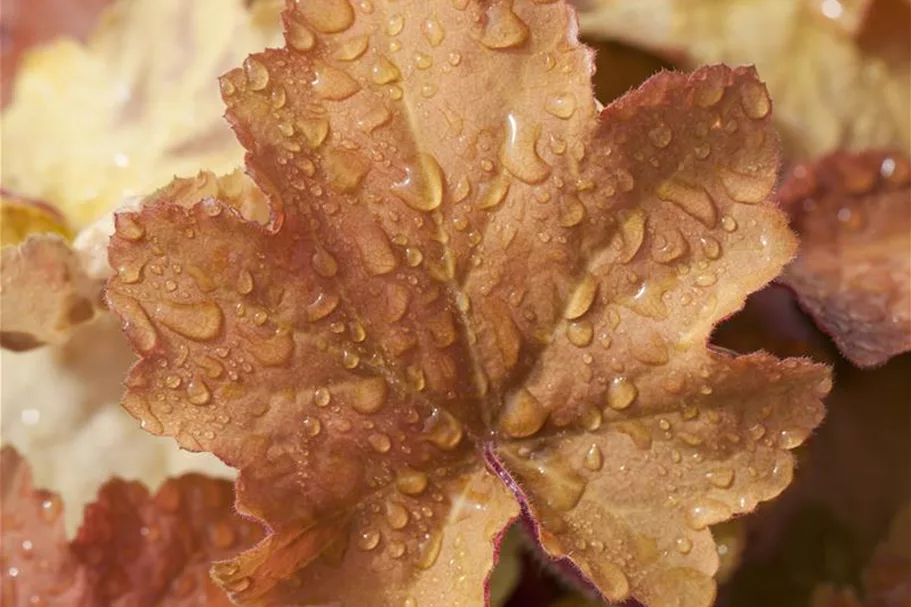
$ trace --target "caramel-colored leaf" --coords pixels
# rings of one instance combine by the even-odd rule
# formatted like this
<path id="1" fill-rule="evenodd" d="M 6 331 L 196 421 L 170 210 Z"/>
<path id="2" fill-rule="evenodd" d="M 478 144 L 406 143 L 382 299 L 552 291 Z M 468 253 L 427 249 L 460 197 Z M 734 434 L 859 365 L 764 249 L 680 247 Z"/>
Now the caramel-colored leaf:
<path id="1" fill-rule="evenodd" d="M 125 0 L 110 5 L 85 45 L 68 37 L 28 51 L 15 83 L 15 96 L 2 115 L 2 178 L 4 187 L 56 205 L 78 230 L 132 195 L 147 195 L 175 175 L 189 176 L 204 168 L 225 174 L 242 163 L 242 150 L 223 123 L 216 77 L 252 51 L 278 42 L 280 0 Z M 48 11 L 59 17 L 60 12 L 31 9 L 44 20 Z"/>
<path id="2" fill-rule="evenodd" d="M 834 0 L 830 1 L 790 0 L 654 0 L 631 2 L 623 0 L 574 0 L 581 10 L 581 25 L 584 32 L 647 47 L 688 68 L 705 63 L 755 64 L 767 83 L 775 104 L 776 124 L 783 133 L 788 154 L 802 160 L 844 148 L 858 149 L 873 146 L 896 146 L 908 154 L 911 144 L 911 9 L 903 0 Z"/>
<path id="3" fill-rule="evenodd" d="M 567 558 L 613 600 L 633 596 L 651 605 L 709 606 L 718 559 L 708 526 L 754 508 L 784 489 L 793 473 L 789 450 L 802 442 L 820 420 L 829 373 L 803 359 L 780 361 L 763 353 L 733 358 L 706 349 L 713 325 L 742 306 L 745 296 L 774 278 L 796 248 L 783 215 L 767 202 L 776 180 L 778 155 L 766 90 L 750 68 L 709 67 L 690 75 L 663 73 L 599 114 L 591 92 L 592 55 L 576 39 L 575 16 L 564 3 L 539 0 L 436 2 L 391 6 L 326 0 L 292 4 L 284 15 L 288 47 L 254 55 L 220 81 L 230 120 L 248 151 L 248 170 L 271 201 L 272 217 L 266 227 L 246 221 L 235 210 L 241 201 L 200 188 L 201 203 L 189 208 L 193 190 L 161 191 L 138 213 L 120 213 L 109 254 L 117 271 L 106 294 L 142 359 L 130 374 L 124 406 L 153 433 L 174 436 L 185 449 L 211 451 L 239 469 L 238 507 L 271 529 L 263 542 L 234 560 L 216 565 L 213 576 L 240 602 L 344 603 L 378 605 L 480 605 L 496 539 L 523 504 L 551 556 Z"/>
<path id="4" fill-rule="evenodd" d="M 141 484 L 112 479 L 102 488 L 97 501 L 86 508 L 84 521 L 76 539 L 69 543 L 64 533 L 62 511 L 64 506 L 58 495 L 33 488 L 29 466 L 14 449 L 6 447 L 0 452 L 2 523 L 2 564 L 0 590 L 4 607 L 31 607 L 35 605 L 78 605 L 84 607 L 188 607 L 193 606 L 230 607 L 228 596 L 214 585 L 207 574 L 212 560 L 227 557 L 255 542 L 262 535 L 259 528 L 237 516 L 232 509 L 233 495 L 230 482 L 193 475 L 168 480 L 153 497 Z"/>
<path id="5" fill-rule="evenodd" d="M 906 158 L 895 152 L 867 152 L 858 154 L 838 153 L 796 168 L 783 186 L 780 197 L 792 216 L 792 223 L 802 237 L 798 258 L 786 268 L 781 281 L 795 291 L 802 306 L 833 339 L 844 355 L 856 365 L 866 367 L 882 364 L 891 357 L 911 349 L 911 181 L 911 169 Z"/>
<path id="6" fill-rule="evenodd" d="M 45 344 L 63 343 L 73 328 L 95 317 L 101 304 L 101 282 L 92 279 L 85 272 L 79 257 L 66 241 L 56 234 L 42 233 L 29 236 L 21 245 L 4 245 L 0 251 L 0 305 L 2 312 L 0 323 L 0 346 L 14 350 L 26 350 Z"/>

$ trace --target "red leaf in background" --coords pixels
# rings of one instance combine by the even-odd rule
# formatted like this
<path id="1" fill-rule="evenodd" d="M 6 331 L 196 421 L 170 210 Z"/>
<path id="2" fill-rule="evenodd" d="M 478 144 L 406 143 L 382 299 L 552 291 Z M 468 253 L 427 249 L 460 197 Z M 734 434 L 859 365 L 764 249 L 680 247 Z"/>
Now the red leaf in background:
<path id="1" fill-rule="evenodd" d="M 9 446 L 0 451 L 2 526 L 0 533 L 0 595 L 4 607 L 33 607 L 37 605 L 61 605 L 87 607 L 230 607 L 228 596 L 211 582 L 208 572 L 212 561 L 230 556 L 261 538 L 261 529 L 234 514 L 232 483 L 192 474 L 169 480 L 152 496 L 141 484 L 114 479 L 103 487 L 97 501 L 86 508 L 85 519 L 76 539 L 69 543 L 64 533 L 61 501 L 55 494 L 33 488 L 27 463 Z"/>
<path id="2" fill-rule="evenodd" d="M 856 153 L 838 153 L 794 169 L 783 186 L 779 196 L 801 238 L 799 256 L 786 269 L 780 281 L 795 291 L 802 306 L 826 333 L 830 334 L 844 355 L 856 365 L 866 367 L 882 364 L 892 356 L 911 349 L 911 171 L 907 159 L 894 151 Z"/>

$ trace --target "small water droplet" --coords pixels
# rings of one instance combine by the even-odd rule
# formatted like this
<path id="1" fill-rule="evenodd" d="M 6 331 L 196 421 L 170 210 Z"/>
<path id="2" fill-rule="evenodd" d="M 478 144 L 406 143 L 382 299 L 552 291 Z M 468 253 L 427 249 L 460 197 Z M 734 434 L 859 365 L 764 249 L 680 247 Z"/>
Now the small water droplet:
<path id="1" fill-rule="evenodd" d="M 725 504 L 716 500 L 704 499 L 693 504 L 688 510 L 686 516 L 687 523 L 693 530 L 701 530 L 711 525 L 719 523 L 729 519 L 733 514 L 731 508 Z"/>
<path id="2" fill-rule="evenodd" d="M 190 403 L 197 406 L 202 406 L 208 404 L 211 399 L 211 393 L 205 383 L 200 378 L 195 378 L 187 384 L 187 398 Z"/>
<path id="3" fill-rule="evenodd" d="M 568 322 L 566 329 L 566 334 L 569 341 L 574 345 L 578 347 L 584 347 L 589 345 L 593 341 L 594 330 L 591 322 L 583 319 L 578 321 Z"/>
<path id="4" fill-rule="evenodd" d="M 400 71 L 396 65 L 384 57 L 379 56 L 371 69 L 371 77 L 374 83 L 382 85 L 397 81 L 401 76 Z"/>
<path id="5" fill-rule="evenodd" d="M 574 320 L 584 315 L 589 309 L 594 301 L 598 286 L 596 278 L 591 274 L 586 272 L 579 284 L 571 295 L 564 314 L 564 318 L 568 320 Z"/>
<path id="6" fill-rule="evenodd" d="M 427 535 L 419 542 L 418 549 L 418 558 L 416 564 L 421 569 L 428 569 L 435 564 L 441 551 L 443 535 L 438 531 L 433 531 Z"/>
<path id="7" fill-rule="evenodd" d="M 350 97 L 360 90 L 360 85 L 350 76 L 346 73 L 340 70 L 324 64 L 316 64 L 314 67 L 314 74 L 311 84 L 314 92 L 321 97 L 325 99 L 337 101 L 343 100 Z"/>
<path id="8" fill-rule="evenodd" d="M 431 211 L 437 208 L 442 201 L 442 172 L 436 158 L 430 154 L 420 153 L 405 168 L 405 178 L 392 186 L 393 193 L 411 207 L 420 211 Z"/>
<path id="9" fill-rule="evenodd" d="M 440 46 L 445 38 L 445 30 L 436 16 L 436 14 L 422 22 L 421 29 L 422 34 L 431 46 L 435 48 Z"/>
<path id="10" fill-rule="evenodd" d="M 377 530 L 371 529 L 365 529 L 359 533 L 356 543 L 359 549 L 366 551 L 370 551 L 377 547 L 381 539 L 380 534 Z"/>
<path id="11" fill-rule="evenodd" d="M 648 134 L 649 139 L 656 148 L 662 149 L 668 146 L 671 142 L 673 137 L 673 133 L 668 125 L 662 122 L 650 130 Z"/>
<path id="12" fill-rule="evenodd" d="M 690 553 L 693 547 L 692 542 L 687 536 L 681 536 L 675 539 L 675 549 L 680 553 L 685 555 Z"/>
<path id="13" fill-rule="evenodd" d="M 549 113 L 561 119 L 568 119 L 574 115 L 577 107 L 577 103 L 573 94 L 569 93 L 557 95 L 549 98 L 545 104 L 545 110 Z"/>
<path id="14" fill-rule="evenodd" d="M 593 443 L 586 452 L 584 458 L 584 464 L 587 469 L 591 471 L 599 471 L 603 466 L 604 461 L 601 449 Z"/>
<path id="15" fill-rule="evenodd" d="M 239 274 L 236 285 L 236 289 L 239 294 L 245 295 L 251 293 L 254 287 L 254 282 L 252 274 L 247 269 L 242 269 Z"/>
<path id="16" fill-rule="evenodd" d="M 489 7 L 480 40 L 481 44 L 493 50 L 510 48 L 520 46 L 528 39 L 529 33 L 528 27 L 513 11 L 510 3 L 497 3 Z"/>
<path id="17" fill-rule="evenodd" d="M 295 4 L 297 13 L 305 19 L 316 30 L 323 33 L 337 33 L 347 30 L 354 22 L 355 14 L 349 0 L 297 0 Z"/>
<path id="18" fill-rule="evenodd" d="M 461 442 L 463 437 L 464 431 L 461 423 L 450 413 L 442 408 L 435 408 L 430 416 L 425 423 L 424 430 L 429 440 L 443 450 L 448 451 L 455 449 Z"/>
<path id="19" fill-rule="evenodd" d="M 507 117 L 507 134 L 505 142 L 500 154 L 500 160 L 510 173 L 529 184 L 534 184 L 543 181 L 550 174 L 551 168 L 540 158 L 535 148 L 539 135 L 539 127 L 527 124 L 518 114 L 510 113 Z"/>
<path id="20" fill-rule="evenodd" d="M 115 224 L 115 232 L 120 237 L 130 241 L 137 241 L 143 238 L 145 234 L 145 229 L 137 222 L 135 213 L 119 213 L 114 216 Z"/>
<path id="21" fill-rule="evenodd" d="M 765 87 L 761 83 L 754 81 L 747 81 L 741 86 L 740 90 L 741 104 L 747 116 L 756 120 L 761 119 L 767 116 L 771 110 L 771 102 Z"/>
<path id="22" fill-rule="evenodd" d="M 326 407 L 330 403 L 331 399 L 331 393 L 326 387 L 320 387 L 314 390 L 313 400 L 314 404 L 319 407 Z"/>
<path id="23" fill-rule="evenodd" d="M 380 433 L 374 433 L 368 436 L 368 441 L 373 449 L 378 453 L 383 454 L 388 453 L 391 448 L 391 440 L 388 435 Z"/>
<path id="24" fill-rule="evenodd" d="M 724 231 L 731 233 L 737 230 L 738 226 L 736 220 L 729 216 L 723 216 L 721 219 L 721 225 Z"/>
<path id="25" fill-rule="evenodd" d="M 734 470 L 730 468 L 718 468 L 718 469 L 707 471 L 706 476 L 707 480 L 713 485 L 717 487 L 726 489 L 732 486 L 735 476 Z"/>
<path id="26" fill-rule="evenodd" d="M 663 182 L 656 188 L 655 192 L 659 199 L 673 203 L 688 214 L 710 229 L 714 227 L 717 219 L 717 210 L 714 202 L 706 190 L 700 187 L 692 187 L 672 179 Z"/>
<path id="27" fill-rule="evenodd" d="M 223 314 L 221 309 L 215 302 L 205 302 L 194 304 L 179 304 L 160 300 L 151 310 L 151 316 L 157 320 L 163 325 L 182 336 L 197 341 L 206 341 L 211 340 L 218 336 L 221 331 L 223 323 Z"/>

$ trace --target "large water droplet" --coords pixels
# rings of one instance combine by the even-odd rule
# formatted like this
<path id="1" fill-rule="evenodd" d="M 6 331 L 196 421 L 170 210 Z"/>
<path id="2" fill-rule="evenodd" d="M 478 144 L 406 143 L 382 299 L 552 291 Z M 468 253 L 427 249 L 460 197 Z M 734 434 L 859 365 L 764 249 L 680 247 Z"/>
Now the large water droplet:
<path id="1" fill-rule="evenodd" d="M 456 448 L 460 443 L 463 437 L 464 431 L 461 423 L 451 414 L 443 408 L 435 408 L 430 416 L 425 423 L 425 432 L 429 440 L 442 449 L 448 451 Z"/>
<path id="2" fill-rule="evenodd" d="M 636 398 L 638 394 L 638 390 L 633 382 L 622 376 L 613 379 L 610 383 L 607 390 L 606 397 L 607 403 L 610 408 L 617 410 L 623 410 L 630 406 Z"/>
<path id="3" fill-rule="evenodd" d="M 567 119 L 574 115 L 577 107 L 577 103 L 576 99 L 572 93 L 567 93 L 558 95 L 549 98 L 545 104 L 545 110 L 549 113 L 561 119 Z"/>
<path id="4" fill-rule="evenodd" d="M 586 272 L 578 285 L 571 295 L 564 314 L 564 318 L 571 320 L 577 319 L 586 313 L 589 309 L 594 301 L 598 286 L 596 278 L 591 274 Z"/>
<path id="5" fill-rule="evenodd" d="M 249 344 L 248 349 L 251 355 L 262 365 L 268 367 L 273 367 L 282 366 L 288 363 L 291 359 L 293 355 L 295 347 L 293 336 L 289 329 L 279 329 L 271 337 L 265 338 L 252 339 Z"/>
<path id="6" fill-rule="evenodd" d="M 347 30 L 354 22 L 355 14 L 349 0 L 296 0 L 296 11 L 316 30 L 323 33 L 337 33 Z"/>
<path id="7" fill-rule="evenodd" d="M 391 192 L 413 208 L 420 211 L 431 211 L 437 208 L 442 201 L 442 171 L 436 159 L 431 154 L 419 153 L 405 168 L 405 178 L 401 181 L 394 184 Z"/>
<path id="8" fill-rule="evenodd" d="M 354 236 L 355 243 L 360 253 L 361 259 L 367 272 L 373 275 L 385 275 L 395 270 L 398 265 L 398 261 L 389 243 L 387 235 L 377 225 L 367 225 Z"/>
<path id="9" fill-rule="evenodd" d="M 518 46 L 522 44 L 528 39 L 529 33 L 528 27 L 513 11 L 510 3 L 496 3 L 489 7 L 480 40 L 481 44 L 490 49 L 504 49 Z"/>
<path id="10" fill-rule="evenodd" d="M 403 529 L 408 524 L 410 517 L 407 509 L 399 503 L 394 501 L 387 501 L 385 505 L 385 513 L 386 519 L 391 528 L 397 530 Z"/>
<path id="11" fill-rule="evenodd" d="M 648 134 L 649 139 L 654 146 L 660 149 L 667 147 L 672 140 L 673 134 L 669 126 L 662 122 L 650 130 Z"/>
<path id="12" fill-rule="evenodd" d="M 370 551 L 377 547 L 381 538 L 380 533 L 374 529 L 366 529 L 361 531 L 358 535 L 356 543 L 359 549 L 366 551 Z"/>
<path id="13" fill-rule="evenodd" d="M 548 412 L 540 402 L 528 390 L 522 389 L 507 399 L 499 419 L 499 426 L 507 435 L 513 438 L 521 438 L 531 436 L 538 432 L 544 424 L 548 416 Z"/>
<path id="14" fill-rule="evenodd" d="M 777 177 L 775 170 L 764 170 L 760 168 L 749 173 L 736 171 L 720 165 L 717 170 L 723 187 L 728 196 L 734 201 L 747 204 L 755 204 L 763 201 L 771 192 L 775 185 Z"/>
<path id="15" fill-rule="evenodd" d="M 139 353 L 149 353 L 155 349 L 158 343 L 158 333 L 145 311 L 135 299 L 120 294 L 113 290 L 108 290 L 107 298 L 112 308 L 124 317 L 124 330 L 130 341 Z"/>
<path id="16" fill-rule="evenodd" d="M 442 25 L 436 16 L 434 15 L 422 22 L 421 29 L 422 34 L 431 46 L 435 48 L 441 45 L 445 37 L 445 31 Z"/>
<path id="17" fill-rule="evenodd" d="M 704 529 L 710 525 L 722 522 L 729 519 L 732 515 L 732 511 L 729 506 L 716 500 L 708 499 L 703 499 L 693 504 L 688 510 L 686 514 L 686 520 L 688 525 L 695 530 L 700 530 Z"/>
<path id="18" fill-rule="evenodd" d="M 115 224 L 115 232 L 120 237 L 130 241 L 137 241 L 143 238 L 145 234 L 145 229 L 136 220 L 136 216 L 131 213 L 119 213 L 114 216 Z"/>
<path id="19" fill-rule="evenodd" d="M 698 187 L 691 187 L 679 181 L 671 179 L 665 181 L 658 186 L 655 191 L 659 199 L 670 202 L 674 204 L 709 228 L 714 228 L 717 218 L 717 209 L 712 199 L 704 188 Z"/>
<path id="20" fill-rule="evenodd" d="M 362 414 L 372 414 L 377 412 L 385 405 L 388 392 L 388 388 L 385 379 L 381 377 L 373 377 L 356 383 L 350 391 L 351 405 L 356 411 Z"/>
<path id="21" fill-rule="evenodd" d="M 423 538 L 420 542 L 418 548 L 418 559 L 416 563 L 420 569 L 428 569 L 435 564 L 441 551 L 443 535 L 438 531 L 433 531 Z"/>
<path id="22" fill-rule="evenodd" d="M 325 99 L 337 101 L 347 99 L 356 93 L 360 88 L 359 84 L 350 76 L 346 73 L 340 70 L 324 64 L 318 64 L 314 66 L 314 76 L 311 82 L 314 92 L 321 97 Z"/>
<path id="23" fill-rule="evenodd" d="M 392 447 L 391 440 L 388 435 L 380 433 L 374 433 L 368 436 L 368 441 L 373 449 L 378 453 L 383 454 L 388 453 Z"/>
<path id="24" fill-rule="evenodd" d="M 223 322 L 223 314 L 221 309 L 215 302 L 205 302 L 193 304 L 180 304 L 163 301 L 156 304 L 150 311 L 151 316 L 156 320 L 173 331 L 185 337 L 198 341 L 205 341 L 213 339 L 219 335 Z"/>
<path id="25" fill-rule="evenodd" d="M 707 480 L 713 485 L 720 488 L 730 488 L 732 485 L 734 480 L 735 474 L 733 469 L 724 467 L 708 471 L 706 475 Z"/>
<path id="26" fill-rule="evenodd" d="M 211 393 L 204 381 L 199 378 L 194 378 L 187 384 L 187 397 L 189 402 L 194 405 L 200 406 L 208 404 L 211 400 Z"/>
<path id="27" fill-rule="evenodd" d="M 396 475 L 395 483 L 398 491 L 405 495 L 412 496 L 420 495 L 427 488 L 429 481 L 428 476 L 423 472 L 409 468 L 405 468 Z"/>
<path id="28" fill-rule="evenodd" d="M 369 35 L 359 35 L 351 38 L 343 42 L 337 47 L 333 53 L 333 58 L 342 61 L 354 61 L 363 55 L 369 47 Z"/>
<path id="29" fill-rule="evenodd" d="M 756 120 L 761 119 L 768 115 L 771 110 L 771 102 L 765 87 L 761 83 L 754 81 L 747 81 L 741 86 L 740 90 L 741 104 L 747 116 Z"/>
<path id="30" fill-rule="evenodd" d="M 261 62 L 252 56 L 250 56 L 244 61 L 243 66 L 246 79 L 251 90 L 258 91 L 265 89 L 269 82 L 270 78 L 268 70 Z"/>
<path id="31" fill-rule="evenodd" d="M 592 342 L 594 333 L 593 325 L 589 320 L 583 320 L 568 322 L 566 330 L 566 334 L 569 341 L 574 345 L 578 347 L 586 347 Z"/>
<path id="32" fill-rule="evenodd" d="M 500 154 L 500 160 L 510 173 L 529 184 L 534 184 L 543 181 L 550 173 L 551 169 L 539 156 L 535 148 L 539 135 L 539 128 L 526 123 L 519 115 L 510 113 L 507 117 L 507 133 L 505 142 Z"/>
<path id="33" fill-rule="evenodd" d="M 401 76 L 400 71 L 396 65 L 384 57 L 378 56 L 375 62 L 371 69 L 371 78 L 375 84 L 388 84 L 399 80 Z"/>

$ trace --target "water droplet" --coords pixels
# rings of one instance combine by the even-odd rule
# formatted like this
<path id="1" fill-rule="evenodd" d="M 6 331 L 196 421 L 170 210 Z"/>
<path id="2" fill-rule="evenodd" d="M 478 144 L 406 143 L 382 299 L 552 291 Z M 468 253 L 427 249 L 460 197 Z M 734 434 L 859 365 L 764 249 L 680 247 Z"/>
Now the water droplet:
<path id="1" fill-rule="evenodd" d="M 323 33 L 337 33 L 347 30 L 354 22 L 355 14 L 349 0 L 296 0 L 296 11 L 316 30 Z"/>
<path id="2" fill-rule="evenodd" d="M 649 139 L 656 148 L 662 149 L 667 147 L 672 140 L 673 134 L 669 126 L 662 122 L 649 131 L 648 134 Z"/>
<path id="3" fill-rule="evenodd" d="M 567 324 L 566 331 L 567 337 L 572 344 L 578 347 L 584 347 L 589 345 L 593 339 L 593 326 L 591 322 L 583 319 L 584 320 L 570 322 Z"/>
<path id="4" fill-rule="evenodd" d="M 453 66 L 458 66 L 461 62 L 462 58 L 461 54 L 457 51 L 452 51 L 454 52 L 450 52 L 447 58 L 448 62 Z"/>
<path id="5" fill-rule="evenodd" d="M 202 406 L 208 404 L 211 399 L 211 392 L 203 381 L 199 378 L 195 378 L 187 384 L 187 398 L 190 403 L 197 406 Z"/>
<path id="6" fill-rule="evenodd" d="M 482 210 L 493 208 L 501 204 L 506 197 L 512 183 L 506 175 L 500 174 L 482 187 L 478 197 L 477 208 Z"/>
<path id="7" fill-rule="evenodd" d="M 681 536 L 675 539 L 675 549 L 680 553 L 685 555 L 690 553 L 693 546 L 692 542 L 687 536 Z"/>
<path id="8" fill-rule="evenodd" d="M 573 509 L 581 499 L 586 487 L 586 481 L 562 459 L 556 456 L 527 458 L 513 451 L 513 448 L 504 448 L 498 452 L 511 471 L 515 472 L 521 481 L 528 486 L 530 494 L 542 497 L 545 506 L 559 512 L 566 512 Z"/>
<path id="9" fill-rule="evenodd" d="M 719 102 L 724 94 L 724 87 L 721 74 L 718 70 L 706 70 L 699 74 L 700 80 L 696 83 L 694 91 L 694 103 L 699 107 L 704 108 L 708 108 L 713 106 Z"/>
<path id="10" fill-rule="evenodd" d="M 384 57 L 379 56 L 371 69 L 371 77 L 374 83 L 382 85 L 391 83 L 400 79 L 401 75 L 397 66 Z"/>
<path id="11" fill-rule="evenodd" d="M 359 533 L 356 543 L 361 550 L 368 551 L 372 550 L 377 547 L 380 541 L 380 534 L 378 531 L 371 529 L 365 529 Z"/>
<path id="12" fill-rule="evenodd" d="M 262 365 L 268 367 L 273 367 L 282 366 L 288 363 L 293 355 L 295 347 L 293 337 L 289 329 L 283 328 L 275 332 L 275 334 L 267 338 L 252 339 L 248 346 L 248 350 L 253 357 Z"/>
<path id="13" fill-rule="evenodd" d="M 567 196 L 564 200 L 564 204 L 561 209 L 559 219 L 559 223 L 561 227 L 569 228 L 580 224 L 585 219 L 586 213 L 585 206 L 574 196 Z"/>
<path id="14" fill-rule="evenodd" d="M 708 235 L 700 237 L 700 241 L 703 251 L 707 258 L 714 260 L 718 259 L 721 255 L 721 245 L 716 239 Z"/>
<path id="15" fill-rule="evenodd" d="M 576 99 L 572 93 L 567 93 L 558 95 L 549 98 L 545 104 L 545 110 L 549 113 L 561 119 L 567 119 L 573 116 L 577 107 Z"/>
<path id="16" fill-rule="evenodd" d="M 698 187 L 691 187 L 676 180 L 671 179 L 663 182 L 657 187 L 655 192 L 659 199 L 670 202 L 676 205 L 710 229 L 714 227 L 717 219 L 717 209 L 712 199 L 705 189 Z"/>
<path id="17" fill-rule="evenodd" d="M 670 231 L 664 232 L 655 236 L 651 253 L 652 257 L 656 262 L 666 264 L 681 258 L 688 252 L 689 246 L 685 238 L 678 228 L 672 228 Z"/>
<path id="18" fill-rule="evenodd" d="M 322 425 L 319 419 L 315 417 L 306 416 L 302 421 L 302 426 L 305 433 L 311 437 L 316 437 L 321 433 Z"/>
<path id="19" fill-rule="evenodd" d="M 464 432 L 462 425 L 455 417 L 443 408 L 435 408 L 430 416 L 425 423 L 424 430 L 429 440 L 443 450 L 448 451 L 454 449 L 461 443 Z"/>
<path id="20" fill-rule="evenodd" d="M 215 302 L 204 302 L 196 304 L 182 304 L 160 301 L 150 311 L 152 317 L 168 328 L 184 337 L 198 341 L 207 341 L 213 339 L 219 335 L 223 322 L 223 314 L 221 309 Z"/>
<path id="21" fill-rule="evenodd" d="M 397 268 L 398 261 L 389 243 L 387 234 L 382 229 L 375 225 L 367 225 L 354 236 L 355 243 L 360 253 L 361 259 L 367 272 L 376 276 L 388 274 Z"/>
<path id="22" fill-rule="evenodd" d="M 311 260 L 312 267 L 319 275 L 325 278 L 329 278 L 333 277 L 337 274 L 338 266 L 336 259 L 327 251 L 321 247 L 318 247 Z"/>
<path id="23" fill-rule="evenodd" d="M 435 564 L 441 551 L 442 543 L 442 534 L 438 531 L 433 531 L 424 537 L 420 542 L 418 546 L 418 558 L 416 564 L 420 569 L 428 569 Z"/>
<path id="24" fill-rule="evenodd" d="M 315 93 L 325 99 L 338 101 L 346 99 L 355 94 L 360 88 L 359 84 L 350 76 L 346 73 L 340 70 L 324 64 L 318 64 L 314 66 L 314 74 L 311 84 Z"/>
<path id="25" fill-rule="evenodd" d="M 417 267 L 422 263 L 423 259 L 423 255 L 419 248 L 412 247 L 408 247 L 405 252 L 406 258 L 406 262 L 409 267 Z"/>
<path id="26" fill-rule="evenodd" d="M 63 509 L 63 505 L 60 497 L 52 494 L 41 502 L 41 506 L 40 513 L 43 520 L 49 524 L 52 524 L 56 522 L 61 514 Z"/>
<path id="27" fill-rule="evenodd" d="M 693 151 L 696 158 L 700 160 L 705 160 L 710 155 L 711 151 L 711 146 L 707 143 L 703 143 L 694 146 Z"/>
<path id="28" fill-rule="evenodd" d="M 340 298 L 338 294 L 321 292 L 314 301 L 307 306 L 306 311 L 307 319 L 312 322 L 320 320 L 328 316 L 337 309 L 340 302 Z"/>
<path id="29" fill-rule="evenodd" d="M 351 406 L 358 412 L 365 415 L 376 413 L 385 405 L 388 392 L 388 388 L 385 379 L 381 377 L 373 377 L 356 383 L 351 393 Z"/>
<path id="30" fill-rule="evenodd" d="M 120 237 L 130 241 L 137 241 L 143 238 L 145 234 L 145 229 L 136 220 L 137 216 L 133 213 L 119 213 L 114 216 L 116 234 Z"/>
<path id="31" fill-rule="evenodd" d="M 368 436 L 368 441 L 373 449 L 378 453 L 383 454 L 388 453 L 391 448 L 391 440 L 386 434 L 378 433 L 374 433 Z"/>
<path id="32" fill-rule="evenodd" d="M 405 495 L 412 496 L 420 495 L 427 488 L 429 481 L 428 476 L 423 472 L 409 468 L 405 468 L 396 475 L 395 483 L 398 491 Z"/>
<path id="33" fill-rule="evenodd" d="M 331 399 L 331 393 L 326 387 L 320 387 L 314 390 L 313 400 L 314 404 L 319 407 L 326 407 L 330 403 Z"/>
<path id="34" fill-rule="evenodd" d="M 499 428 L 512 438 L 521 438 L 531 436 L 538 432 L 544 424 L 548 416 L 548 412 L 540 402 L 528 390 L 522 389 L 507 399 L 499 419 Z"/>
<path id="35" fill-rule="evenodd" d="M 385 505 L 385 516 L 388 523 L 393 530 L 400 530 L 407 526 L 410 518 L 408 511 L 404 506 L 397 502 L 393 501 L 387 501 Z"/>
<path id="36" fill-rule="evenodd" d="M 543 181 L 550 174 L 551 168 L 540 158 L 535 148 L 539 135 L 539 127 L 527 124 L 518 114 L 510 113 L 507 117 L 507 134 L 505 142 L 500 154 L 500 160 L 509 172 L 526 183 L 533 184 Z"/>
<path id="37" fill-rule="evenodd" d="M 688 510 L 686 514 L 687 523 L 693 530 L 701 530 L 711 525 L 719 523 L 729 519 L 733 514 L 731 508 L 725 504 L 716 500 L 704 499 L 693 504 Z"/>
<path id="38" fill-rule="evenodd" d="M 330 186 L 335 192 L 348 193 L 357 190 L 371 165 L 369 161 L 357 154 L 345 150 L 329 149 L 323 152 L 323 168 L 325 172 Z"/>
<path id="39" fill-rule="evenodd" d="M 650 449 L 652 445 L 652 437 L 647 428 L 639 421 L 634 420 L 616 424 L 616 429 L 620 432 L 629 436 L 633 443 L 638 449 L 645 450 Z"/>
<path id="40" fill-rule="evenodd" d="M 390 36 L 396 36 L 401 33 L 405 24 L 405 20 L 403 16 L 399 14 L 395 14 L 388 17 L 386 21 L 385 28 L 386 33 Z"/>
<path id="41" fill-rule="evenodd" d="M 431 211 L 437 208 L 442 201 L 442 171 L 435 157 L 429 154 L 419 153 L 412 162 L 405 167 L 405 178 L 401 181 L 394 184 L 392 188 L 393 193 L 411 207 L 420 211 Z"/>
<path id="42" fill-rule="evenodd" d="M 744 83 L 740 89 L 741 104 L 747 116 L 756 120 L 761 119 L 767 116 L 771 110 L 771 102 L 765 87 L 761 83 L 754 81 L 748 81 Z"/>
<path id="43" fill-rule="evenodd" d="M 729 216 L 723 216 L 721 219 L 721 225 L 724 231 L 731 233 L 737 230 L 738 226 L 736 220 Z"/>
<path id="44" fill-rule="evenodd" d="M 717 171 L 724 190 L 732 200 L 746 204 L 755 204 L 763 201 L 771 192 L 775 185 L 777 176 L 776 171 L 759 169 L 749 173 L 741 172 L 722 166 L 718 166 Z"/>
<path id="45" fill-rule="evenodd" d="M 336 49 L 333 54 L 333 58 L 340 61 L 354 61 L 363 55 L 369 47 L 369 35 L 360 35 L 349 39 L 341 43 Z"/>
<path id="46" fill-rule="evenodd" d="M 628 578 L 618 566 L 604 559 L 600 559 L 592 563 L 593 570 L 592 577 L 605 597 L 612 603 L 619 603 L 624 601 L 628 596 L 630 592 L 630 586 Z M 671 605 L 671 603 L 663 603 L 667 605 Z"/>
<path id="47" fill-rule="evenodd" d="M 421 28 L 422 34 L 431 46 L 435 48 L 441 45 L 445 37 L 445 31 L 442 25 L 436 16 L 436 14 L 422 22 Z"/>
<path id="48" fill-rule="evenodd" d="M 593 443 L 586 452 L 584 458 L 584 464 L 587 469 L 593 471 L 599 471 L 603 466 L 604 461 L 601 449 Z"/>
<path id="49" fill-rule="evenodd" d="M 519 46 L 525 42 L 529 35 L 528 26 L 512 11 L 511 3 L 498 3 L 489 7 L 480 40 L 481 44 L 488 48 L 496 50 Z"/>
<path id="50" fill-rule="evenodd" d="M 586 272 L 578 285 L 571 295 L 564 314 L 564 318 L 568 320 L 574 320 L 584 315 L 589 309 L 594 301 L 598 286 L 596 278 L 590 273 Z"/>
<path id="51" fill-rule="evenodd" d="M 239 273 L 236 285 L 236 289 L 239 294 L 245 295 L 251 293 L 254 287 L 254 282 L 252 274 L 247 269 L 242 269 Z"/>
<path id="52" fill-rule="evenodd" d="M 706 475 L 707 480 L 713 485 L 717 487 L 726 489 L 731 487 L 733 483 L 735 475 L 734 470 L 730 468 L 719 468 L 707 472 Z"/>
<path id="53" fill-rule="evenodd" d="M 794 449 L 805 441 L 809 435 L 809 431 L 804 428 L 787 428 L 780 431 L 778 441 L 778 447 L 785 449 Z"/>
<path id="54" fill-rule="evenodd" d="M 244 61 L 243 66 L 246 79 L 251 90 L 258 91 L 265 89 L 269 82 L 269 73 L 267 68 L 258 60 L 251 55 Z"/>
<path id="55" fill-rule="evenodd" d="M 614 378 L 610 383 L 607 390 L 606 397 L 607 403 L 609 407 L 615 410 L 623 410 L 627 408 L 631 405 L 638 395 L 638 390 L 633 382 L 622 376 Z"/>
<path id="56" fill-rule="evenodd" d="M 357 367 L 360 363 L 360 359 L 359 355 L 355 352 L 346 349 L 342 353 L 342 365 L 347 369 L 353 369 Z"/>

